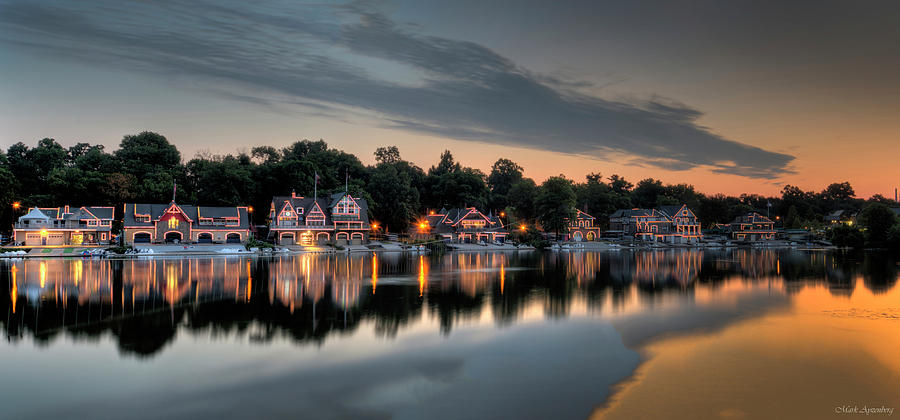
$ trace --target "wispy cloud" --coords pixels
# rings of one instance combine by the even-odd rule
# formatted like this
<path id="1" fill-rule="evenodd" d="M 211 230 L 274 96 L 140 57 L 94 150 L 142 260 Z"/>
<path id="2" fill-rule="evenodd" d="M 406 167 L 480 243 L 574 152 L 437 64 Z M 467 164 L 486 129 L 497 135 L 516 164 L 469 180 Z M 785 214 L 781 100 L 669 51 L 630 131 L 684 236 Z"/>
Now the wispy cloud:
<path id="1" fill-rule="evenodd" d="M 727 139 L 696 123 L 702 112 L 677 102 L 654 98 L 646 100 L 612 100 L 578 92 L 583 82 L 552 75 L 536 74 L 478 43 L 425 35 L 419 27 L 399 24 L 377 9 L 357 4 L 333 5 L 258 5 L 247 2 L 128 2 L 118 1 L 84 2 L 0 1 L 0 42 L 15 44 L 104 66 L 122 66 L 168 76 L 190 77 L 213 81 L 220 95 L 229 85 L 235 88 L 232 99 L 267 105 L 273 96 L 283 103 L 321 104 L 322 109 L 348 108 L 377 113 L 389 126 L 464 140 L 481 141 L 601 158 L 624 154 L 638 157 L 643 164 L 678 170 L 703 167 L 719 173 L 771 179 L 789 172 L 793 157 Z M 246 95 L 247 87 L 258 94 Z"/>

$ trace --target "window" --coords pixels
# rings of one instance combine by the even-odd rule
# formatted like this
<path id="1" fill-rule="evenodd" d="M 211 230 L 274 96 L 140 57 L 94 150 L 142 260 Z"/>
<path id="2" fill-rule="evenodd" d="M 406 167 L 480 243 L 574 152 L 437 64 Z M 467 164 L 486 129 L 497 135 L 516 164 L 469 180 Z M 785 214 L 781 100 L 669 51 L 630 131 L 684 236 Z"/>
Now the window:
<path id="1" fill-rule="evenodd" d="M 359 213 L 359 207 L 348 197 L 344 197 L 337 205 L 335 208 L 335 212 L 339 214 L 350 214 L 355 215 Z"/>
<path id="2" fill-rule="evenodd" d="M 168 222 L 168 227 L 171 229 L 177 229 L 179 226 L 179 221 L 178 219 L 173 217 L 174 218 L 169 219 Z"/>

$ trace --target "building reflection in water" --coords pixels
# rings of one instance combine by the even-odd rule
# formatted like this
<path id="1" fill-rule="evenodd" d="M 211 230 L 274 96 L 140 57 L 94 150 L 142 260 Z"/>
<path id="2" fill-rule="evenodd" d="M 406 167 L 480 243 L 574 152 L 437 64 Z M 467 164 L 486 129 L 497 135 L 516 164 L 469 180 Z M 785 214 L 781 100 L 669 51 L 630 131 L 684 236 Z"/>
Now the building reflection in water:
<path id="1" fill-rule="evenodd" d="M 3 327 L 10 342 L 26 337 L 46 342 L 63 333 L 77 340 L 109 334 L 115 337 L 123 353 L 145 356 L 155 354 L 175 338 L 178 329 L 218 336 L 246 334 L 259 343 L 283 337 L 298 342 L 319 342 L 331 333 L 352 332 L 368 321 L 378 334 L 393 336 L 402 327 L 416 321 L 433 321 L 444 334 L 461 322 L 478 322 L 486 318 L 503 326 L 527 316 L 564 317 L 579 311 L 591 315 L 645 308 L 663 298 L 692 299 L 696 288 L 713 290 L 727 283 L 748 284 L 767 282 L 788 295 L 810 285 L 825 285 L 834 296 L 849 296 L 859 282 L 877 294 L 894 287 L 898 270 L 893 258 L 873 254 L 848 255 L 835 253 L 762 250 L 669 250 L 539 253 L 457 253 L 434 256 L 393 254 L 298 255 L 272 258 L 230 257 L 169 259 L 161 258 L 122 260 L 73 259 L 15 260 L 0 262 L 0 282 L 7 286 L 0 302 L 7 313 Z"/>

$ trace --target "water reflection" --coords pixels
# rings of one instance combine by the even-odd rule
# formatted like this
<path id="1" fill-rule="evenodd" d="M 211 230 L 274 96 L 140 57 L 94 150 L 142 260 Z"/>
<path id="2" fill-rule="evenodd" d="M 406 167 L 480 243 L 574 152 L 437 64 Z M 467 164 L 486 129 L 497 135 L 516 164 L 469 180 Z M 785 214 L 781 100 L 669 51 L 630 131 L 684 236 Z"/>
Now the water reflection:
<path id="1" fill-rule="evenodd" d="M 408 256 L 396 254 L 319 256 L 303 255 L 278 258 L 204 258 L 113 260 L 51 259 L 2 262 L 2 281 L 9 291 L 0 298 L 0 308 L 8 312 L 2 327 L 11 343 L 28 336 L 44 344 L 63 334 L 75 340 L 90 340 L 107 333 L 115 337 L 122 354 L 155 355 L 175 338 L 179 329 L 195 334 L 205 332 L 214 337 L 231 333 L 249 334 L 253 342 L 264 343 L 280 336 L 299 342 L 321 342 L 328 334 L 353 332 L 364 321 L 372 321 L 376 334 L 391 337 L 411 321 L 426 317 L 436 319 L 442 334 L 449 334 L 457 324 L 490 316 L 498 325 L 508 325 L 535 311 L 548 318 L 564 318 L 577 309 L 588 313 L 617 312 L 654 305 L 667 296 L 694 299 L 697 287 L 715 289 L 731 279 L 742 282 L 782 280 L 778 285 L 789 295 L 809 284 L 825 283 L 833 296 L 850 296 L 861 278 L 865 288 L 880 294 L 896 285 L 897 265 L 889 258 L 871 254 L 855 255 L 765 250 L 706 251 L 700 250 L 660 250 L 636 252 L 584 253 L 462 253 L 437 256 Z"/>

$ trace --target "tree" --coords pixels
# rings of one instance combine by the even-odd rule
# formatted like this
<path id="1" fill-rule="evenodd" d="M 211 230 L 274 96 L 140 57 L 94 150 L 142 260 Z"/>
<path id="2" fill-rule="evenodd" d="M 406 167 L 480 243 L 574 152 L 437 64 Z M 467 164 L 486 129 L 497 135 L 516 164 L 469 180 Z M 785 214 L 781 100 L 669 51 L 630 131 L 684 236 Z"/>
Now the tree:
<path id="1" fill-rule="evenodd" d="M 509 205 L 512 213 L 519 222 L 532 223 L 536 220 L 537 211 L 535 205 L 535 198 L 538 192 L 538 188 L 535 182 L 530 178 L 524 178 L 513 185 L 508 194 Z"/>
<path id="2" fill-rule="evenodd" d="M 10 225 L 6 223 L 13 218 L 12 209 L 12 204 L 15 200 L 18 187 L 18 181 L 13 173 L 9 168 L 9 164 L 5 154 L 0 149 L 0 207 L 0 219 L 3 227 L 1 231 L 5 233 L 12 233 L 8 231 Z"/>
<path id="3" fill-rule="evenodd" d="M 438 165 L 431 167 L 428 172 L 428 176 L 438 176 L 453 172 L 460 171 L 461 169 L 461 165 L 455 162 L 454 158 L 449 150 L 445 150 L 441 155 Z"/>
<path id="4" fill-rule="evenodd" d="M 490 207 L 495 210 L 501 210 L 506 208 L 509 204 L 507 196 L 513 185 L 522 179 L 523 175 L 523 168 L 514 162 L 508 159 L 500 158 L 492 165 L 492 169 L 487 179 L 487 184 L 490 190 Z"/>
<path id="5" fill-rule="evenodd" d="M 880 194 L 875 194 L 868 199 L 867 202 L 875 202 L 883 204 L 890 206 L 897 205 L 897 203 L 895 200 L 887 198 Z"/>
<path id="6" fill-rule="evenodd" d="M 448 208 L 459 207 L 475 207 L 483 209 L 487 203 L 487 199 L 489 191 L 485 182 L 485 175 L 479 171 L 468 167 L 460 170 L 437 175 L 429 175 L 426 180 L 426 184 L 429 200 L 427 204 L 435 208 L 444 207 Z"/>
<path id="7" fill-rule="evenodd" d="M 618 175 L 615 174 L 609 177 L 609 185 L 614 197 L 614 207 L 618 209 L 623 208 L 632 208 L 631 191 L 634 185 Z"/>
<path id="8" fill-rule="evenodd" d="M 855 192 L 849 182 L 844 182 L 840 183 L 831 183 L 821 194 L 828 200 L 834 202 L 840 202 L 847 201 L 855 197 Z"/>
<path id="9" fill-rule="evenodd" d="M 866 236 L 871 245 L 878 246 L 882 246 L 887 238 L 888 231 L 897 223 L 897 217 L 891 208 L 879 203 L 870 203 L 860 213 L 858 217 L 859 224 L 866 230 Z"/>
<path id="10" fill-rule="evenodd" d="M 574 217 L 576 198 L 571 181 L 560 175 L 560 176 L 548 178 L 541 186 L 535 200 L 535 206 L 538 214 L 538 218 L 542 225 L 545 231 L 554 231 L 557 237 L 561 233 L 566 233 L 568 230 L 568 223 L 570 218 Z"/>
<path id="11" fill-rule="evenodd" d="M 638 182 L 632 192 L 631 196 L 635 206 L 642 208 L 655 208 L 660 204 L 659 202 L 660 196 L 664 196 L 665 190 L 661 181 L 652 178 L 648 178 Z"/>
<path id="12" fill-rule="evenodd" d="M 214 206 L 237 205 L 247 205 L 251 203 L 253 198 L 253 192 L 257 189 L 253 176 L 253 166 L 249 156 L 244 154 L 235 157 L 230 155 L 220 157 L 204 158 L 197 157 L 188 162 L 186 166 L 191 195 L 191 202 L 200 205 Z"/>
<path id="13" fill-rule="evenodd" d="M 265 163 L 269 164 L 277 162 L 280 160 L 281 156 L 279 152 L 275 147 L 269 146 L 258 146 L 251 149 L 251 156 L 256 159 L 258 159 L 261 163 Z"/>
<path id="14" fill-rule="evenodd" d="M 386 147 L 378 147 L 374 153 L 376 158 L 376 162 L 381 163 L 394 164 L 399 162 L 402 160 L 400 156 L 399 150 L 397 146 L 390 146 Z"/>
<path id="15" fill-rule="evenodd" d="M 171 176 L 181 163 L 181 154 L 164 136 L 153 132 L 145 131 L 135 135 L 126 135 L 121 142 L 118 150 L 113 153 L 122 163 L 123 172 L 133 175 L 139 179 L 157 172 L 168 172 Z"/>
<path id="16" fill-rule="evenodd" d="M 608 221 L 608 216 L 616 210 L 614 194 L 609 186 L 603 182 L 603 178 L 601 174 L 597 173 L 592 173 L 587 175 L 584 183 L 575 184 L 574 189 L 576 196 L 576 206 L 595 217 L 600 225 Z"/>
<path id="17" fill-rule="evenodd" d="M 786 216 L 784 220 L 784 226 L 793 229 L 798 229 L 802 227 L 802 222 L 800 219 L 796 206 L 791 205 Z"/>
<path id="18" fill-rule="evenodd" d="M 839 247 L 862 248 L 865 242 L 865 237 L 859 229 L 854 227 L 843 225 L 838 225 L 828 230 L 826 235 L 833 245 Z"/>
<path id="19" fill-rule="evenodd" d="M 731 207 L 727 197 L 721 193 L 715 195 L 701 198 L 699 208 L 695 210 L 695 214 L 703 225 L 711 227 L 717 224 L 726 223 L 732 220 Z"/>
<path id="20" fill-rule="evenodd" d="M 413 186 L 409 173 L 398 170 L 397 164 L 382 163 L 376 166 L 369 180 L 367 189 L 372 198 L 371 209 L 375 220 L 381 222 L 385 228 L 395 231 L 404 231 L 417 214 L 419 195 L 417 190 Z"/>
<path id="21" fill-rule="evenodd" d="M 184 184 L 185 176 L 181 162 L 180 152 L 163 136 L 157 133 L 146 131 L 135 135 L 126 135 L 121 142 L 119 149 L 114 152 L 114 156 L 119 160 L 123 173 L 130 175 L 135 179 L 137 184 L 134 190 L 137 200 L 147 202 L 169 202 L 172 198 L 172 194 L 175 183 L 179 181 Z M 180 194 L 185 195 L 183 189 Z"/>

